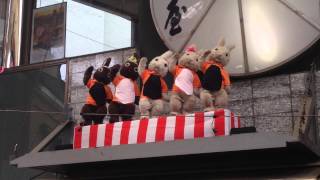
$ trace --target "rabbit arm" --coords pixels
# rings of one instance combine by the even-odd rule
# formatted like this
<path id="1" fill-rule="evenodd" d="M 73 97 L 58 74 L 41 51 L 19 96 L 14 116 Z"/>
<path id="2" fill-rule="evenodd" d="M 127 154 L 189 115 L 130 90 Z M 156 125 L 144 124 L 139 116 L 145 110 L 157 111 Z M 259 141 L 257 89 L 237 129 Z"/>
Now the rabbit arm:
<path id="1" fill-rule="evenodd" d="M 199 98 L 200 98 L 200 88 L 196 88 L 195 90 L 194 88 L 194 95 Z"/>
<path id="2" fill-rule="evenodd" d="M 200 56 L 199 60 L 201 64 L 206 60 L 211 51 L 210 50 L 206 50 L 206 51 L 201 50 L 199 54 L 200 54 Z"/>
<path id="3" fill-rule="evenodd" d="M 89 92 L 90 94 L 96 102 L 97 105 L 100 106 L 105 105 L 106 103 L 106 96 L 104 86 L 101 84 L 97 83 L 92 87 L 90 88 Z"/>
<path id="4" fill-rule="evenodd" d="M 145 70 L 147 65 L 147 60 L 148 62 L 147 58 L 143 57 L 144 58 L 141 58 L 139 63 L 138 70 L 139 75 L 142 76 L 143 71 Z"/>
<path id="5" fill-rule="evenodd" d="M 140 97 L 141 96 L 135 96 L 135 99 L 134 104 L 139 105 Z"/>
<path id="6" fill-rule="evenodd" d="M 111 70 L 110 77 L 111 83 L 113 81 L 121 67 L 121 65 L 117 64 L 113 66 L 109 69 Z"/>
<path id="7" fill-rule="evenodd" d="M 83 81 L 84 85 L 88 85 L 87 84 L 92 75 L 93 69 L 94 69 L 93 66 L 89 66 L 91 67 L 87 68 L 84 74 Z"/>
<path id="8" fill-rule="evenodd" d="M 169 68 L 169 72 L 173 74 L 174 74 L 175 71 L 178 58 L 178 56 L 176 53 L 173 57 L 168 60 Z"/>
<path id="9" fill-rule="evenodd" d="M 230 94 L 231 90 L 231 86 L 230 85 L 226 85 L 228 86 L 225 86 L 225 89 L 228 94 Z"/>
<path id="10" fill-rule="evenodd" d="M 134 83 L 135 99 L 134 103 L 137 105 L 139 105 L 140 95 L 140 90 L 136 81 Z"/>
<path id="11" fill-rule="evenodd" d="M 168 93 L 166 92 L 167 93 L 162 93 L 162 99 L 165 101 L 169 102 L 170 98 Z"/>
<path id="12" fill-rule="evenodd" d="M 201 81 L 198 75 L 196 74 L 195 73 L 193 82 L 194 90 L 194 95 L 197 97 L 201 96 L 200 95 Z"/>
<path id="13" fill-rule="evenodd" d="M 166 83 L 162 77 L 161 80 L 161 85 L 162 91 L 161 89 L 162 93 L 161 96 L 162 94 L 162 99 L 165 101 L 169 101 L 168 87 Z"/>

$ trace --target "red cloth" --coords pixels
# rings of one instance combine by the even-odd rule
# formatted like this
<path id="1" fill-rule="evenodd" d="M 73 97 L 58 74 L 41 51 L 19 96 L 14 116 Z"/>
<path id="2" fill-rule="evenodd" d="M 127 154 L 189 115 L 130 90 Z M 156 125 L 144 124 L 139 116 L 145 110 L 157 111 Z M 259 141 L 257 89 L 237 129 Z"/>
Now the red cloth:
<path id="1" fill-rule="evenodd" d="M 119 122 L 111 124 L 104 124 L 79 127 L 74 128 L 74 149 L 101 147 L 107 147 L 124 144 L 137 144 L 155 142 L 189 139 L 191 139 L 218 136 L 226 136 L 230 134 L 231 128 L 240 128 L 240 119 L 237 117 L 230 111 L 226 109 L 222 109 L 210 112 L 199 112 L 189 115 L 167 116 L 159 116 L 158 118 L 146 119 L 131 121 Z"/>

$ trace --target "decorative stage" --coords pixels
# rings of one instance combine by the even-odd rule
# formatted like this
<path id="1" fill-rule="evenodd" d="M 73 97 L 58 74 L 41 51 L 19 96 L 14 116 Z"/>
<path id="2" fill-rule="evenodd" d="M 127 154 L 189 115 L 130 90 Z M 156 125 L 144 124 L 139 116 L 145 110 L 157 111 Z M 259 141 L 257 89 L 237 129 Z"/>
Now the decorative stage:
<path id="1" fill-rule="evenodd" d="M 138 120 L 119 122 L 115 123 L 94 125 L 78 127 L 74 128 L 74 149 L 89 148 L 104 147 L 128 144 L 138 144 L 156 142 L 180 140 L 187 139 L 204 138 L 216 136 L 226 136 L 230 135 L 230 130 L 233 128 L 240 128 L 240 121 L 239 117 L 235 116 L 234 113 L 226 109 L 217 109 L 219 110 L 208 112 L 197 112 L 193 114 L 170 116 L 160 116 L 156 118 L 145 118 Z"/>

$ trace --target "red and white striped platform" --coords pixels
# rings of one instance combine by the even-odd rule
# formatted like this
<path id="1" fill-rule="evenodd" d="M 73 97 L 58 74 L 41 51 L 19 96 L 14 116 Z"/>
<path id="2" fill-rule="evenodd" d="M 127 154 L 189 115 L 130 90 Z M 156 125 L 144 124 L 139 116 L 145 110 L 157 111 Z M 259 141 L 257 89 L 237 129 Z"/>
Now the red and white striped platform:
<path id="1" fill-rule="evenodd" d="M 187 115 L 169 116 L 160 116 L 157 118 L 145 119 L 107 124 L 103 124 L 79 127 L 74 128 L 74 141 L 73 143 L 74 149 L 88 148 L 105 147 L 126 144 L 135 144 L 168 141 L 187 139 L 202 138 L 217 136 L 226 136 L 230 134 L 231 128 L 240 128 L 240 119 L 233 114 L 230 110 L 224 109 L 220 109 L 212 112 L 199 112 Z"/>

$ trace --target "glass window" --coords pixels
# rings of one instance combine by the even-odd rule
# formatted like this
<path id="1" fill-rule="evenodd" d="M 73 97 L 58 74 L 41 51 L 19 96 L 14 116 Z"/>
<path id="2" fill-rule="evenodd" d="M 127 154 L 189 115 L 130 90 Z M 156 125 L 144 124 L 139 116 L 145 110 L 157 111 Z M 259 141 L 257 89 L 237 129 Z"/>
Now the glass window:
<path id="1" fill-rule="evenodd" d="M 64 2 L 64 0 L 37 0 L 36 8 L 37 7 L 38 8 L 51 5 Z"/>
<path id="2" fill-rule="evenodd" d="M 121 17 L 93 7 L 71 0 L 37 0 L 37 8 L 55 4 L 65 2 L 67 2 L 67 11 L 66 34 L 66 48 L 65 57 L 71 57 L 100 52 L 123 48 L 130 47 L 132 46 L 132 23 L 131 21 Z"/>
<path id="3" fill-rule="evenodd" d="M 55 60 L 56 59 L 63 59 L 65 56 L 65 25 L 66 3 L 60 3 L 58 4 L 44 7 L 40 9 L 36 9 L 33 14 L 32 37 L 31 43 L 30 62 L 33 63 Z"/>

